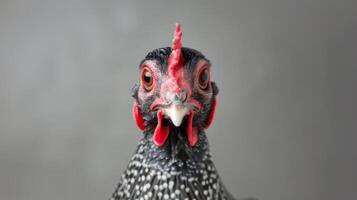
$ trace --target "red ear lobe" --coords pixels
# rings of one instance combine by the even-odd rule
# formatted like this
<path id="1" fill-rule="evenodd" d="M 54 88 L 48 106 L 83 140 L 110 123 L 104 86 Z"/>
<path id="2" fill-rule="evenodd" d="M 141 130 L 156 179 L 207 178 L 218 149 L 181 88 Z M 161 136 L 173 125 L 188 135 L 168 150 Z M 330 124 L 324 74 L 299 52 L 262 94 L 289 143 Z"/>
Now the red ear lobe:
<path id="1" fill-rule="evenodd" d="M 132 110 L 133 118 L 137 125 L 140 130 L 144 130 L 145 128 L 144 121 L 141 114 L 140 113 L 137 101 L 135 100 L 133 104 Z"/>
<path id="2" fill-rule="evenodd" d="M 204 127 L 206 129 L 210 126 L 213 120 L 215 112 L 216 104 L 216 97 L 213 97 L 213 98 L 211 106 L 210 112 Z"/>

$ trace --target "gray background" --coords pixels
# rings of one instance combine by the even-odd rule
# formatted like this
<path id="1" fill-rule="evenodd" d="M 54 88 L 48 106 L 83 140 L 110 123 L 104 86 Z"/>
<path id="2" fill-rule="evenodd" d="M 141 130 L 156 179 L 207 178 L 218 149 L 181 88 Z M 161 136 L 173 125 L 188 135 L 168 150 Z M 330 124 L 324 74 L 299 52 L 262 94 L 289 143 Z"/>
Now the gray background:
<path id="1" fill-rule="evenodd" d="M 63 200 L 108 199 L 134 150 L 141 134 L 132 122 L 130 88 L 138 79 L 138 64 L 150 49 L 170 45 L 174 21 L 182 22 L 184 45 L 201 50 L 213 63 L 212 74 L 221 91 L 218 97 L 217 115 L 213 126 L 207 131 L 215 163 L 226 185 L 236 197 L 254 196 L 264 200 L 332 200 L 357 198 L 357 105 L 356 85 L 357 81 L 357 1 L 293 0 L 195 1 L 74 1 L 0 0 L 0 200 Z"/>

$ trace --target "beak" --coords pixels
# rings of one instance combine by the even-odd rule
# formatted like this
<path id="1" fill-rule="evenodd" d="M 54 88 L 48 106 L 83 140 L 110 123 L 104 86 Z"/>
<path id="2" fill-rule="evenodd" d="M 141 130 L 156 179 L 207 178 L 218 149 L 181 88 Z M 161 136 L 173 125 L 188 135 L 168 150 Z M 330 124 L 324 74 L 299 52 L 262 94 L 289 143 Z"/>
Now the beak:
<path id="1" fill-rule="evenodd" d="M 162 109 L 163 110 L 163 114 L 169 117 L 174 125 L 178 128 L 181 124 L 185 116 L 188 115 L 189 111 L 190 110 L 188 105 L 184 105 L 181 101 L 173 101 L 170 106 Z"/>

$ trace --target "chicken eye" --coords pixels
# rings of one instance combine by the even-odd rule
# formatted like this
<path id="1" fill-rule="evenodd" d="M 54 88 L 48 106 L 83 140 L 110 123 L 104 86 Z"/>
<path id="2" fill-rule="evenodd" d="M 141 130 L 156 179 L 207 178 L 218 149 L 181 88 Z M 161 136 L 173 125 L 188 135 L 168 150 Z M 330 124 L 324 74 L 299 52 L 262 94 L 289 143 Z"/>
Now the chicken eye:
<path id="1" fill-rule="evenodd" d="M 151 91 L 153 87 L 153 79 L 151 71 L 147 68 L 145 68 L 142 70 L 141 77 L 141 81 L 146 91 Z"/>
<path id="2" fill-rule="evenodd" d="M 207 68 L 203 69 L 200 73 L 198 78 L 199 80 L 199 87 L 203 90 L 207 89 L 209 80 L 209 72 Z"/>

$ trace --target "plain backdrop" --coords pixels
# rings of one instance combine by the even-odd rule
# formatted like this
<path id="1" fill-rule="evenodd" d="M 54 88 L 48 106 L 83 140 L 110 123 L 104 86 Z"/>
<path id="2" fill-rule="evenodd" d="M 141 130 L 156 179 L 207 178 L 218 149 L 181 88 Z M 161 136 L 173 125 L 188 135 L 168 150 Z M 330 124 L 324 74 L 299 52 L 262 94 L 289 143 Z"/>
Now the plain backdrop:
<path id="1" fill-rule="evenodd" d="M 132 119 L 130 89 L 138 79 L 138 64 L 149 50 L 170 45 L 175 21 L 182 23 L 183 35 L 183 45 L 202 51 L 212 62 L 212 75 L 220 90 L 218 98 L 217 114 L 213 125 L 207 132 L 214 161 L 228 189 L 237 197 L 256 197 L 262 200 L 333 200 L 357 198 L 357 93 L 357 1 L 302 0 L 172 1 L 138 1 L 102 0 L 76 1 L 0 0 L 0 200 L 87 200 L 109 199 L 141 136 Z"/>

